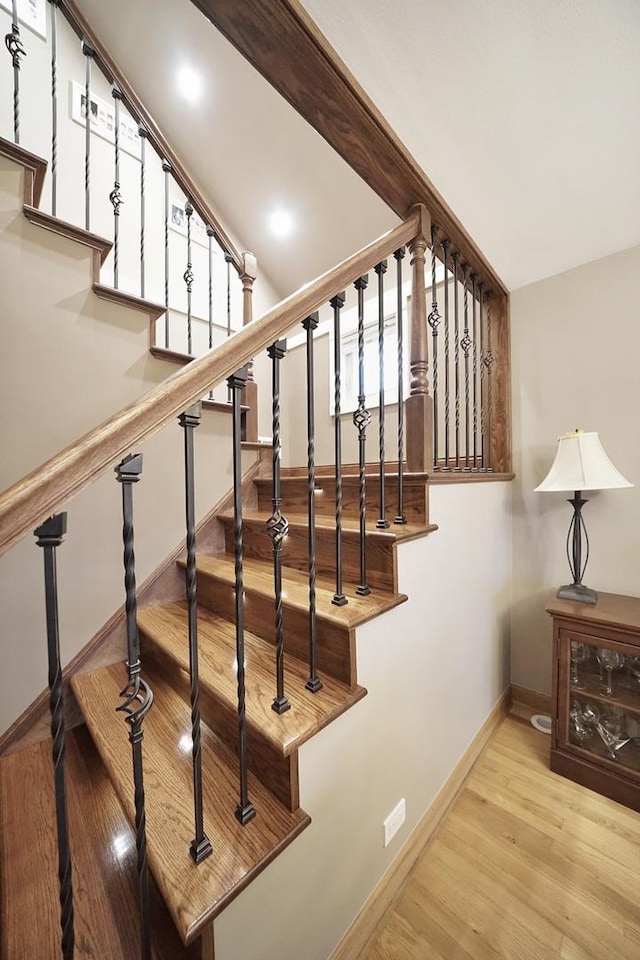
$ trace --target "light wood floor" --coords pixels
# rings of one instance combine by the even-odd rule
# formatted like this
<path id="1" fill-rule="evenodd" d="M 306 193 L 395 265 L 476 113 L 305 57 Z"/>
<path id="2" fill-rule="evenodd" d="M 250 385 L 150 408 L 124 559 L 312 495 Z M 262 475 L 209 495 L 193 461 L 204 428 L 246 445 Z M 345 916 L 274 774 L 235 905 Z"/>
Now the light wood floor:
<path id="1" fill-rule="evenodd" d="M 359 960 L 556 960 L 640 960 L 640 815 L 548 771 L 549 737 L 535 731 L 524 719 L 511 716 L 505 720 L 481 758 L 439 832 L 417 863 L 392 911 L 384 918 L 371 948 Z"/>

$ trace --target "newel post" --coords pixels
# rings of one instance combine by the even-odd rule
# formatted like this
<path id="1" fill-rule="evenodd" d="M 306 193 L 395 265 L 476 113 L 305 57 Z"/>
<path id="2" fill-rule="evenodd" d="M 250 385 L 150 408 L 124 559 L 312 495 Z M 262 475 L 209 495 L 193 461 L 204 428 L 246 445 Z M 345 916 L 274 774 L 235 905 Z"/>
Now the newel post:
<path id="1" fill-rule="evenodd" d="M 428 346 L 425 259 L 431 227 L 429 212 L 422 203 L 413 208 L 419 210 L 420 220 L 417 235 L 409 245 L 412 282 L 410 321 L 410 389 L 406 404 L 406 433 L 407 467 L 409 472 L 428 472 L 432 465 L 433 421 L 433 404 L 428 387 Z"/>
<path id="2" fill-rule="evenodd" d="M 244 441 L 258 441 L 258 387 L 254 379 L 253 360 L 248 365 L 248 377 L 244 392 L 244 403 L 250 408 L 246 411 L 244 437 Z M 243 261 L 242 270 L 239 276 L 242 284 L 243 298 L 243 327 L 253 320 L 253 285 L 257 276 L 257 261 L 255 255 L 247 251 L 243 255 Z"/>

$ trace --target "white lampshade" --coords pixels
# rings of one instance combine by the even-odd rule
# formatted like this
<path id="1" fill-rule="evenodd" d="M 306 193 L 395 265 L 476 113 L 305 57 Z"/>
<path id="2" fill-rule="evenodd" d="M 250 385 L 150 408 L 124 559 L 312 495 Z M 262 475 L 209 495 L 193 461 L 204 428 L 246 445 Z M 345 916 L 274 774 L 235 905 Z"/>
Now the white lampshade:
<path id="1" fill-rule="evenodd" d="M 597 490 L 628 487 L 633 487 L 613 465 L 604 450 L 596 432 L 585 432 L 577 430 L 559 438 L 555 459 L 547 476 L 535 490 L 547 492 Z"/>

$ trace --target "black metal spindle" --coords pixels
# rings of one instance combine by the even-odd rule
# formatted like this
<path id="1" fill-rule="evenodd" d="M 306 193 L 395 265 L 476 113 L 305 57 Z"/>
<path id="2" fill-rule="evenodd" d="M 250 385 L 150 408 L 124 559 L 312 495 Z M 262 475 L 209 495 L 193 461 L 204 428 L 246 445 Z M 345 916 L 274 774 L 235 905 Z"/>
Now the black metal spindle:
<path id="1" fill-rule="evenodd" d="M 233 477 L 234 525 L 235 588 L 236 657 L 237 667 L 238 733 L 239 777 L 240 796 L 235 815 L 240 824 L 247 824 L 255 815 L 255 810 L 248 795 L 245 671 L 244 632 L 243 548 L 242 500 L 241 496 L 242 478 L 241 453 L 241 403 L 242 393 L 247 381 L 247 368 L 243 367 L 227 380 L 232 402 Z"/>
<path id="2" fill-rule="evenodd" d="M 454 267 L 453 273 L 454 279 L 454 385 L 455 395 L 454 399 L 455 409 L 455 462 L 454 471 L 460 471 L 460 398 L 459 343 L 459 255 L 456 251 L 452 256 Z"/>
<path id="3" fill-rule="evenodd" d="M 463 270 L 463 307 L 464 323 L 463 336 L 460 345 L 463 351 L 464 357 L 465 401 L 465 471 L 470 471 L 470 385 L 469 352 L 472 343 L 469 332 L 468 313 L 468 293 L 469 265 L 465 264 Z"/>
<path id="4" fill-rule="evenodd" d="M 187 555 L 186 562 L 186 598 L 188 610 L 189 661 L 190 665 L 190 694 L 192 733 L 192 751 L 195 835 L 190 845 L 190 854 L 195 863 L 199 863 L 212 853 L 212 845 L 204 830 L 204 820 L 202 786 L 201 721 L 199 701 L 199 669 L 197 611 L 197 580 L 196 557 L 195 508 L 194 431 L 200 425 L 202 405 L 199 401 L 179 416 L 179 424 L 184 430 L 185 498 L 186 538 Z"/>
<path id="5" fill-rule="evenodd" d="M 335 502 L 336 546 L 335 550 L 336 562 L 336 589 L 331 603 L 337 606 L 343 606 L 348 602 L 342 588 L 342 528 L 343 506 L 342 457 L 341 391 L 341 310 L 344 305 L 346 296 L 343 290 L 334 296 L 330 301 L 334 317 L 334 443 L 335 465 Z"/>
<path id="6" fill-rule="evenodd" d="M 144 298 L 145 294 L 145 196 L 146 174 L 146 141 L 148 134 L 144 125 L 140 124 L 138 130 L 140 141 L 140 283 L 141 297 Z"/>
<path id="7" fill-rule="evenodd" d="M 226 303 L 227 325 L 227 339 L 231 334 L 231 264 L 233 260 L 232 256 L 229 252 L 225 252 L 225 261 L 227 266 L 226 285 Z M 228 396 L 228 401 L 231 402 L 231 392 L 229 389 Z"/>
<path id="8" fill-rule="evenodd" d="M 187 223 L 187 266 L 183 276 L 186 285 L 187 299 L 187 353 L 192 354 L 192 288 L 194 279 L 194 275 L 192 267 L 191 226 L 191 220 L 194 210 L 193 206 L 188 199 L 185 205 L 185 212 Z"/>
<path id="9" fill-rule="evenodd" d="M 162 169 L 164 173 L 164 222 L 165 274 L 165 348 L 169 349 L 170 331 L 169 293 L 170 283 L 169 230 L 169 178 L 172 170 L 171 165 L 168 160 L 164 159 L 162 163 Z"/>
<path id="10" fill-rule="evenodd" d="M 119 257 L 119 218 L 122 199 L 120 189 L 120 103 L 122 99 L 122 93 L 115 83 L 112 89 L 112 96 L 114 100 L 114 186 L 109 196 L 114 211 L 113 282 L 114 289 L 118 289 Z"/>
<path id="11" fill-rule="evenodd" d="M 480 456 L 483 473 L 486 469 L 485 456 L 485 408 L 486 404 L 485 389 L 485 385 L 484 318 L 483 310 L 484 304 L 484 286 L 481 281 L 478 285 L 479 311 L 479 340 L 480 362 Z"/>
<path id="12" fill-rule="evenodd" d="M 212 246 L 214 235 L 214 229 L 209 225 L 207 226 L 208 248 L 208 342 L 209 350 L 213 349 L 213 251 Z M 209 399 L 213 399 L 213 388 L 209 393 Z"/>
<path id="13" fill-rule="evenodd" d="M 82 40 L 82 53 L 85 58 L 85 230 L 90 231 L 90 164 L 91 142 L 91 62 L 94 56 L 94 50 L 86 40 Z"/>
<path id="14" fill-rule="evenodd" d="M 71 858 L 70 851 L 65 780 L 65 739 L 62 670 L 60 658 L 56 550 L 62 544 L 68 520 L 65 512 L 51 517 L 34 531 L 38 545 L 44 552 L 45 601 L 48 657 L 48 678 L 50 693 L 51 726 L 58 854 L 59 893 L 61 913 L 61 948 L 63 960 L 74 960 L 74 919 Z"/>
<path id="15" fill-rule="evenodd" d="M 370 592 L 366 575 L 366 429 L 372 418 L 365 404 L 364 353 L 364 292 L 368 284 L 368 276 L 364 275 L 355 281 L 354 285 L 357 291 L 358 305 L 358 406 L 353 415 L 353 421 L 358 431 L 359 459 L 359 532 L 360 554 L 360 582 L 356 588 L 356 594 L 366 597 Z"/>
<path id="16" fill-rule="evenodd" d="M 472 359 L 473 383 L 472 398 L 473 396 L 473 466 L 472 470 L 477 473 L 478 467 L 478 450 L 477 441 L 478 419 L 478 398 L 477 394 L 478 378 L 478 345 L 477 316 L 476 303 L 477 293 L 476 286 L 477 280 L 477 276 L 474 272 L 471 277 L 472 285 L 472 329 L 473 351 Z"/>
<path id="17" fill-rule="evenodd" d="M 304 319 L 301 324 L 306 333 L 307 418 L 308 490 L 308 571 L 309 593 L 309 676 L 304 687 L 312 692 L 317 692 L 324 686 L 317 674 L 317 627 L 316 604 L 316 546 L 315 523 L 315 405 L 313 333 L 318 325 L 318 314 L 317 312 Z"/>
<path id="18" fill-rule="evenodd" d="M 407 523 L 404 513 L 404 368 L 403 345 L 403 302 L 402 279 L 402 260 L 405 255 L 405 247 L 394 251 L 397 267 L 396 275 L 397 297 L 396 326 L 397 348 L 398 408 L 397 431 L 398 461 L 398 512 L 394 520 L 395 524 L 403 524 Z"/>
<path id="19" fill-rule="evenodd" d="M 288 533 L 289 523 L 281 511 L 282 503 L 280 473 L 281 449 L 280 400 L 280 361 L 284 358 L 286 350 L 286 340 L 278 340 L 267 350 L 272 363 L 272 448 L 273 452 L 272 471 L 272 514 L 266 523 L 266 531 L 272 542 L 274 577 L 276 660 L 276 695 L 272 703 L 272 709 L 279 714 L 286 712 L 291 705 L 284 691 L 284 646 L 282 584 L 282 542 Z"/>
<path id="20" fill-rule="evenodd" d="M 380 529 L 388 528 L 389 524 L 385 516 L 385 402 L 384 343 L 384 275 L 387 269 L 387 261 L 385 260 L 373 267 L 378 278 L 378 354 L 379 376 L 379 516 L 375 526 Z"/>
<path id="21" fill-rule="evenodd" d="M 52 135 L 51 158 L 51 211 L 53 216 L 57 216 L 57 102 L 58 98 L 57 91 L 57 9 L 61 0 L 49 0 L 51 11 L 51 84 L 52 106 Z"/>
<path id="22" fill-rule="evenodd" d="M 13 105 L 14 139 L 17 145 L 20 141 L 20 90 L 19 86 L 20 74 L 20 58 L 27 55 L 20 37 L 20 30 L 17 9 L 17 0 L 12 0 L 12 23 L 11 30 L 5 37 L 5 45 L 12 59 L 14 90 L 13 95 Z"/>
<path id="23" fill-rule="evenodd" d="M 119 696 L 125 701 L 116 708 L 125 714 L 125 720 L 129 727 L 129 738 L 132 748 L 136 841 L 140 907 L 141 960 L 151 960 L 149 878 L 147 854 L 145 798 L 144 787 L 142 745 L 144 734 L 141 726 L 153 702 L 153 695 L 150 687 L 141 677 L 140 644 L 137 622 L 137 615 L 132 486 L 139 481 L 142 469 L 142 454 L 133 454 L 126 457 L 115 469 L 117 479 L 122 489 L 124 562 L 125 606 L 128 656 L 126 666 L 129 680 Z"/>
<path id="24" fill-rule="evenodd" d="M 444 464 L 442 468 L 446 471 L 450 471 L 450 343 L 449 289 L 449 267 L 448 254 L 450 243 L 449 239 L 444 239 L 442 243 L 444 271 L 444 389 L 445 411 L 444 416 L 445 420 L 444 441 Z"/>
<path id="25" fill-rule="evenodd" d="M 493 409 L 492 386 L 492 369 L 495 362 L 495 358 L 492 352 L 492 327 L 491 312 L 492 292 L 488 291 L 486 295 L 487 299 L 487 347 L 485 359 L 485 364 L 487 372 L 487 436 L 486 440 L 487 458 L 487 472 L 493 472 L 492 456 L 493 436 L 492 432 L 493 428 Z"/>
<path id="26" fill-rule="evenodd" d="M 433 471 L 439 471 L 439 451 L 438 447 L 439 437 L 439 395 L 438 372 L 438 328 L 441 318 L 438 308 L 436 281 L 436 241 L 438 230 L 435 224 L 431 225 L 431 279 L 432 307 L 427 319 L 432 331 L 432 373 L 434 430 L 433 435 Z"/>

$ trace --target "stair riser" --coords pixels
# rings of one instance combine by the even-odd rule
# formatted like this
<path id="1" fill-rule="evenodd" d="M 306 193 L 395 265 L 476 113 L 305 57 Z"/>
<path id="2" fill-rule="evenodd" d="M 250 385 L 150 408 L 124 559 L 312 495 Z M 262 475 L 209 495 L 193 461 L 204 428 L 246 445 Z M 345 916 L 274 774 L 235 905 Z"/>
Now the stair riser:
<path id="1" fill-rule="evenodd" d="M 421 485 L 405 485 L 403 495 L 403 507 L 405 519 L 410 523 L 424 525 L 428 522 L 428 493 L 425 483 Z M 306 513 L 308 501 L 308 487 L 306 478 L 282 478 L 282 509 L 284 513 Z M 335 482 L 333 478 L 318 478 L 316 482 L 315 507 L 317 515 L 335 517 Z M 359 480 L 355 477 L 345 477 L 343 481 L 343 514 L 345 518 L 357 519 L 359 515 Z M 369 524 L 374 524 L 379 516 L 379 484 L 376 476 L 366 478 L 366 511 Z M 398 480 L 387 479 L 385 485 L 385 517 L 392 525 L 398 511 Z M 259 510 L 272 511 L 272 489 L 270 479 L 261 479 L 257 481 Z"/>
<path id="2" fill-rule="evenodd" d="M 371 532 L 366 539 L 366 569 L 368 585 L 372 588 L 395 592 L 397 584 L 394 544 L 392 540 Z M 245 519 L 243 525 L 243 538 L 244 556 L 266 562 L 272 562 L 273 554 L 271 541 L 266 533 L 264 522 Z M 282 544 L 282 565 L 308 572 L 308 529 L 298 526 L 292 526 Z M 318 577 L 334 580 L 335 576 L 336 530 L 316 526 L 316 573 Z M 351 583 L 360 581 L 360 547 L 358 535 L 349 530 L 343 535 L 342 546 L 343 580 Z M 232 518 L 224 518 L 226 551 L 233 555 L 234 547 L 233 522 Z"/>
<path id="3" fill-rule="evenodd" d="M 321 676 L 324 672 L 353 688 L 356 684 L 355 643 L 353 632 L 344 626 L 333 622 L 319 615 L 317 619 L 318 653 L 318 669 Z M 199 571 L 198 578 L 198 599 L 200 603 L 231 622 L 235 622 L 235 590 L 231 585 L 208 574 Z M 275 645 L 275 609 L 274 600 L 261 594 L 247 591 L 245 595 L 245 629 Z M 309 656 L 309 618 L 308 613 L 296 607 L 289 606 L 285 597 L 283 603 L 283 625 L 286 650 L 304 661 Z"/>

